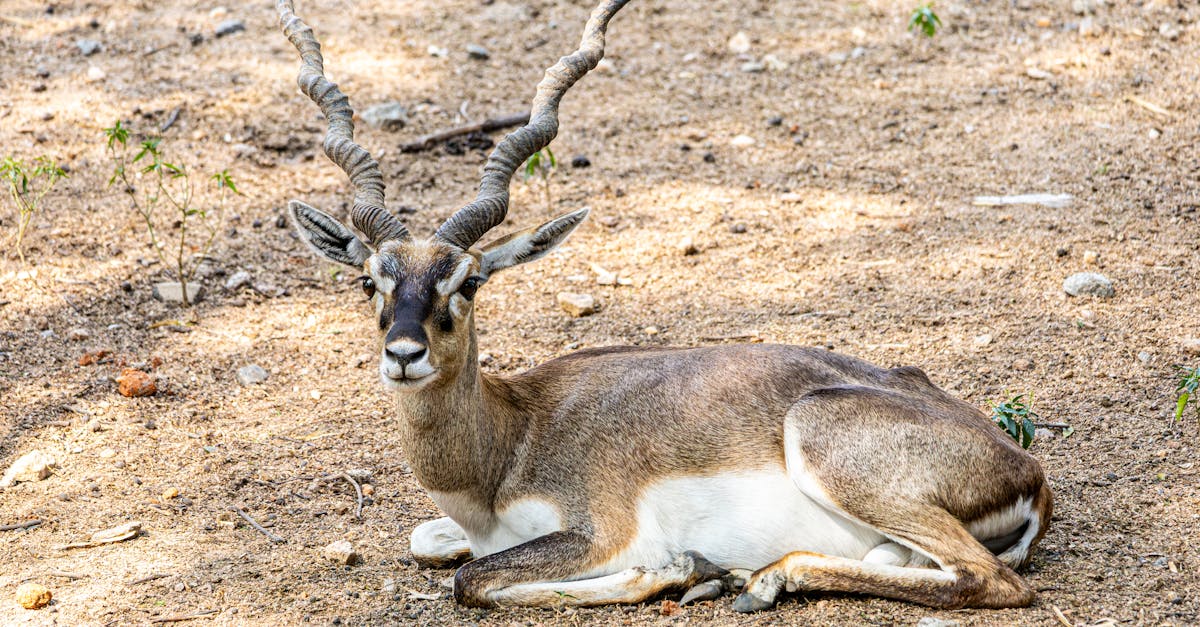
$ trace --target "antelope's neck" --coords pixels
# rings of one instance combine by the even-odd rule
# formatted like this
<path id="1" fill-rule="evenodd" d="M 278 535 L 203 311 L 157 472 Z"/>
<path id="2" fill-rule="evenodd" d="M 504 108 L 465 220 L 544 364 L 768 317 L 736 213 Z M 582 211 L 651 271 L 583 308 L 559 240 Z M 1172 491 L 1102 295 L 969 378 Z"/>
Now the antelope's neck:
<path id="1" fill-rule="evenodd" d="M 524 435 L 526 420 L 497 399 L 503 398 L 504 382 L 492 379 L 480 371 L 473 343 L 463 372 L 450 384 L 410 394 L 400 394 L 398 401 L 403 447 L 418 482 L 428 491 L 462 494 L 481 504 L 490 504 L 511 463 L 516 449 Z"/>

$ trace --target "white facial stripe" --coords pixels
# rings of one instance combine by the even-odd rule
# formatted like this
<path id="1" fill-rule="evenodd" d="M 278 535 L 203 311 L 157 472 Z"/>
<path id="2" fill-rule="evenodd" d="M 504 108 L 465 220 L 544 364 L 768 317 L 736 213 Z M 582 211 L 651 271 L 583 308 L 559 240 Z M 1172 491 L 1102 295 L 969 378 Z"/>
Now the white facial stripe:
<path id="1" fill-rule="evenodd" d="M 461 285 L 470 269 L 470 265 L 472 261 L 471 257 L 466 257 L 460 263 L 453 274 L 447 278 L 440 281 L 436 284 L 436 289 L 440 294 L 445 295 L 454 293 Z"/>

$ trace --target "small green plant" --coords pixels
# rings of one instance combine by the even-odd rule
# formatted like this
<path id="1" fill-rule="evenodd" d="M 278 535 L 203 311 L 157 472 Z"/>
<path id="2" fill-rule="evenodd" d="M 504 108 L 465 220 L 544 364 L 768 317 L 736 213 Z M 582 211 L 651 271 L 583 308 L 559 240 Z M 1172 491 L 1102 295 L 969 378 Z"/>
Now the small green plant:
<path id="1" fill-rule="evenodd" d="M 932 3 L 927 3 L 919 6 L 912 11 L 908 25 L 908 31 L 919 31 L 927 37 L 933 37 L 942 24 L 939 18 L 933 10 Z"/>
<path id="2" fill-rule="evenodd" d="M 1181 373 L 1178 385 L 1176 391 L 1178 395 L 1175 416 L 1175 421 L 1181 420 L 1184 412 L 1190 400 L 1200 387 L 1200 366 L 1190 369 L 1180 366 Z M 1200 403 L 1196 403 L 1197 415 L 1200 418 Z"/>
<path id="3" fill-rule="evenodd" d="M 1006 401 L 992 405 L 992 420 L 1024 448 L 1028 449 L 1034 438 L 1036 428 L 1035 421 L 1039 416 L 1031 409 L 1030 404 L 1025 401 L 1025 394 L 1012 397 Z"/>
<path id="4" fill-rule="evenodd" d="M 119 183 L 144 221 L 151 244 L 161 263 L 173 273 L 181 288 L 184 306 L 190 306 L 187 285 L 194 276 L 200 261 L 206 257 L 223 225 L 228 193 L 240 194 L 228 170 L 222 170 L 207 177 L 214 184 L 216 200 L 206 206 L 194 206 L 195 187 L 187 166 L 167 161 L 161 148 L 162 138 L 152 137 L 139 142 L 136 153 L 130 157 L 129 130 L 118 121 L 112 127 L 104 129 L 108 151 L 114 167 L 109 186 Z M 178 244 L 169 250 L 160 238 L 167 225 L 178 230 Z M 203 230 L 202 242 L 198 244 L 189 238 L 198 230 Z M 140 191 L 135 184 L 135 179 L 144 184 Z"/>
<path id="5" fill-rule="evenodd" d="M 551 184 L 550 179 L 557 166 L 557 160 L 548 146 L 530 156 L 525 164 L 523 173 L 526 182 L 535 175 L 539 175 L 543 181 L 546 202 L 548 209 L 551 204 Z"/>
<path id="6" fill-rule="evenodd" d="M 23 240 L 28 226 L 37 210 L 42 199 L 54 186 L 59 179 L 67 177 L 67 173 L 50 158 L 46 156 L 39 156 L 31 164 L 11 156 L 7 156 L 0 163 L 0 178 L 7 182 L 9 194 L 17 210 L 16 232 L 13 237 L 16 250 L 22 265 L 26 264 L 23 252 Z"/>

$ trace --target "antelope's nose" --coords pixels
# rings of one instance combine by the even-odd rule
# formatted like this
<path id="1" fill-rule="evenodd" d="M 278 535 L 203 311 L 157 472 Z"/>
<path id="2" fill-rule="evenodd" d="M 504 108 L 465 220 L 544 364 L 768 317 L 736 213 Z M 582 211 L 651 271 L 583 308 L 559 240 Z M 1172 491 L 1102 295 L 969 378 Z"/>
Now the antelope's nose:
<path id="1" fill-rule="evenodd" d="M 399 366 L 404 367 L 422 358 L 425 354 L 427 350 L 425 346 L 418 343 L 406 340 L 400 340 L 389 343 L 385 348 L 385 353 L 387 357 L 393 361 Z"/>

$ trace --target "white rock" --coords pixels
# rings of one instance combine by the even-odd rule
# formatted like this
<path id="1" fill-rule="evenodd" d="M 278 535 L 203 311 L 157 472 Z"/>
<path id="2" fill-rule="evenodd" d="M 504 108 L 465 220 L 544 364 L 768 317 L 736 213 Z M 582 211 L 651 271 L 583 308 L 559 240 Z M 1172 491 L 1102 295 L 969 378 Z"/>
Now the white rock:
<path id="1" fill-rule="evenodd" d="M 1054 77 L 1053 73 L 1035 67 L 1031 67 L 1026 70 L 1026 75 L 1031 78 L 1038 80 L 1048 80 Z"/>
<path id="2" fill-rule="evenodd" d="M 370 127 L 391 131 L 396 131 L 404 128 L 407 123 L 407 110 L 399 101 L 390 101 L 364 109 L 360 116 Z"/>
<path id="3" fill-rule="evenodd" d="M 56 459 L 40 450 L 34 450 L 17 459 L 9 468 L 0 479 L 0 488 L 7 488 L 19 482 L 31 482 L 44 480 L 52 474 L 52 469 L 57 467 Z"/>
<path id="4" fill-rule="evenodd" d="M 745 33 L 740 31 L 729 39 L 728 46 L 729 50 L 735 54 L 744 54 L 750 51 L 751 43 L 749 36 Z"/>
<path id="5" fill-rule="evenodd" d="M 957 621 L 953 620 L 942 619 L 934 617 L 924 617 L 917 623 L 917 627 L 957 627 L 961 624 Z"/>
<path id="6" fill-rule="evenodd" d="M 762 73 L 767 68 L 763 63 L 755 61 L 751 61 L 742 64 L 740 68 L 743 73 Z"/>
<path id="7" fill-rule="evenodd" d="M 87 329 L 81 328 L 74 328 L 69 331 L 67 336 L 70 341 L 81 341 L 89 339 L 91 337 L 91 333 Z"/>
<path id="8" fill-rule="evenodd" d="M 252 277 L 248 271 L 237 271 L 227 279 L 224 285 L 225 289 L 231 291 L 236 291 L 252 282 Z"/>
<path id="9" fill-rule="evenodd" d="M 698 253 L 699 250 L 691 236 L 685 236 L 680 240 L 676 246 L 677 250 L 684 256 L 694 255 Z"/>
<path id="10" fill-rule="evenodd" d="M 993 336 L 989 334 L 982 334 L 974 338 L 974 344 L 981 347 L 989 345 L 993 341 Z"/>
<path id="11" fill-rule="evenodd" d="M 1181 341 L 1184 353 L 1191 355 L 1200 355 L 1200 338 L 1187 338 Z"/>
<path id="12" fill-rule="evenodd" d="M 438 58 L 445 58 L 448 54 L 448 49 L 443 47 L 435 46 L 437 45 L 430 44 L 427 49 L 428 54 L 433 57 Z"/>
<path id="13" fill-rule="evenodd" d="M 1079 22 L 1078 31 L 1079 35 L 1083 37 L 1096 37 L 1100 35 L 1103 29 L 1096 23 L 1095 18 L 1091 16 L 1087 16 Z"/>
<path id="14" fill-rule="evenodd" d="M 269 376 L 268 372 L 260 366 L 252 364 L 242 367 L 237 370 L 236 377 L 240 385 L 246 387 L 259 384 L 267 380 Z"/>
<path id="15" fill-rule="evenodd" d="M 1063 288 L 1066 293 L 1072 296 L 1094 296 L 1102 298 L 1108 298 L 1113 296 L 1115 292 L 1111 281 L 1101 273 L 1081 272 L 1068 277 L 1064 280 Z"/>
<path id="16" fill-rule="evenodd" d="M 560 292 L 557 296 L 557 301 L 560 307 L 567 313 L 573 317 L 581 317 L 593 314 L 596 310 L 594 298 L 591 295 L 567 292 Z"/>
<path id="17" fill-rule="evenodd" d="M 593 71 L 599 74 L 615 74 L 617 71 L 615 64 L 610 59 L 604 58 L 599 61 L 596 67 Z"/>
<path id="18" fill-rule="evenodd" d="M 87 72 L 86 77 L 89 82 L 99 82 L 103 81 L 108 77 L 105 71 L 97 66 L 90 66 Z"/>
<path id="19" fill-rule="evenodd" d="M 181 284 L 176 282 L 160 282 L 153 285 L 153 295 L 155 299 L 165 302 L 176 303 L 183 303 L 183 290 Z M 203 299 L 204 293 L 203 286 L 197 283 L 191 282 L 187 287 L 188 299 L 190 303 L 196 303 Z"/>
<path id="20" fill-rule="evenodd" d="M 762 62 L 768 70 L 775 72 L 779 72 L 787 69 L 788 63 L 782 60 L 773 54 L 767 54 L 762 58 Z"/>
<path id="21" fill-rule="evenodd" d="M 1088 250 L 1083 252 L 1083 262 L 1087 265 L 1097 265 L 1099 260 L 1099 254 L 1095 251 Z"/>
<path id="22" fill-rule="evenodd" d="M 1055 435 L 1053 431 L 1047 428 L 1036 428 L 1034 434 L 1034 440 L 1046 440 L 1053 439 Z"/>
<path id="23" fill-rule="evenodd" d="M 325 557 L 340 565 L 351 565 L 357 562 L 360 558 L 349 541 L 345 540 L 338 540 L 326 546 L 323 550 Z"/>
<path id="24" fill-rule="evenodd" d="M 740 148 L 750 147 L 756 145 L 756 140 L 748 135 L 741 134 L 734 137 L 730 142 L 732 146 Z"/>

